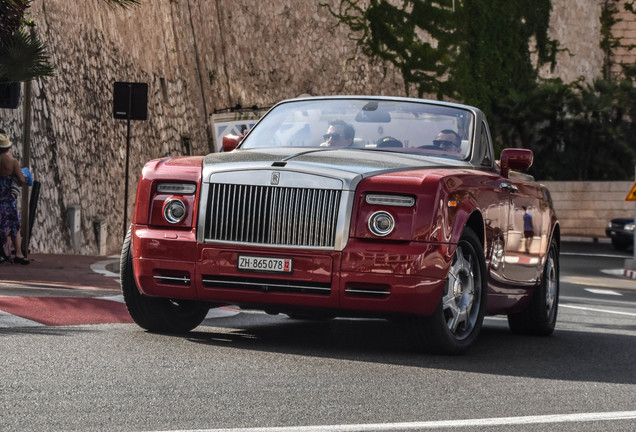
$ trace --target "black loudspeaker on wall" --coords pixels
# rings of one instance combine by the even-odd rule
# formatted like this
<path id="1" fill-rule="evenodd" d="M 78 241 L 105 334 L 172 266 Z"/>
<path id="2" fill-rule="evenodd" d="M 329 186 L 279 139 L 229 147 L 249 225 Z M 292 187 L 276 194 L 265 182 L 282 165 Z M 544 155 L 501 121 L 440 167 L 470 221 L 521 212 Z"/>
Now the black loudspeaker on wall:
<path id="1" fill-rule="evenodd" d="M 147 120 L 148 84 L 144 83 L 114 82 L 113 105 L 113 114 L 115 119 Z"/>
<path id="2" fill-rule="evenodd" d="M 10 109 L 14 109 L 18 108 L 19 104 L 20 94 L 20 82 L 14 82 L 8 83 L 4 82 L 0 84 L 0 108 Z"/>

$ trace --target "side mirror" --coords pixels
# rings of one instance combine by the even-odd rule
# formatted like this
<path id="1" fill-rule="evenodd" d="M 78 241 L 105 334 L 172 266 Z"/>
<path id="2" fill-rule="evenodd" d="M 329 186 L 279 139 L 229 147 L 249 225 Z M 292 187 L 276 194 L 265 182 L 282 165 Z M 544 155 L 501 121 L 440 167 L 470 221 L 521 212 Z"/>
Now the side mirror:
<path id="1" fill-rule="evenodd" d="M 533 155 L 532 151 L 527 149 L 507 148 L 502 151 L 500 163 L 501 175 L 508 178 L 510 170 L 519 170 L 524 171 L 530 168 L 533 162 Z"/>
<path id="2" fill-rule="evenodd" d="M 243 139 L 245 137 L 242 135 L 228 135 L 223 137 L 222 142 L 222 148 L 223 152 L 229 152 L 234 150 L 239 144 Z"/>

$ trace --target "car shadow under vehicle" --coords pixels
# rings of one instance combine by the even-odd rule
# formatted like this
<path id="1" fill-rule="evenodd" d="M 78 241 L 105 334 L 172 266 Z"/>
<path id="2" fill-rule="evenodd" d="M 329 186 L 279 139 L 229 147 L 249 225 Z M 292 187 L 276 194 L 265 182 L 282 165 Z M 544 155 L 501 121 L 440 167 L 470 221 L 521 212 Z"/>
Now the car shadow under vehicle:
<path id="1" fill-rule="evenodd" d="M 636 384 L 636 376 L 633 372 L 633 360 L 636 354 L 633 336 L 606 332 L 559 329 L 550 337 L 523 336 L 512 334 L 505 320 L 500 318 L 487 318 L 477 342 L 465 356 L 440 356 L 423 354 L 417 345 L 414 333 L 406 323 L 374 319 L 335 319 L 322 321 L 296 320 L 283 316 L 270 316 L 262 314 L 241 313 L 234 316 L 215 321 L 213 325 L 201 326 L 183 337 L 194 343 L 222 347 L 326 358 L 334 358 L 368 362 L 488 374 L 574 381 Z"/>

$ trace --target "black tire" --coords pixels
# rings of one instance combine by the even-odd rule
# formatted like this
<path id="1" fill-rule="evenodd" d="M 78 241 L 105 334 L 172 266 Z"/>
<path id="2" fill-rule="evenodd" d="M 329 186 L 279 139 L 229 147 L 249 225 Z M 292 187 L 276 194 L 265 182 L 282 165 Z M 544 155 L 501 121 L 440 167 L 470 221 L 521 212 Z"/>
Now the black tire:
<path id="1" fill-rule="evenodd" d="M 418 320 L 418 327 L 422 342 L 424 351 L 437 354 L 457 355 L 465 353 L 477 338 L 481 329 L 486 308 L 487 290 L 486 265 L 482 246 L 477 236 L 470 228 L 466 227 L 459 241 L 451 266 L 442 298 L 435 312 L 430 316 Z"/>
<path id="2" fill-rule="evenodd" d="M 190 300 L 177 300 L 149 297 L 140 293 L 133 274 L 131 250 L 131 231 L 129 230 L 123 244 L 120 265 L 120 275 L 123 297 L 129 313 L 135 322 L 141 327 L 151 332 L 174 333 L 181 333 L 188 332 L 196 327 L 203 321 L 209 310 L 208 304 Z"/>
<path id="3" fill-rule="evenodd" d="M 544 268 L 541 283 L 537 287 L 531 301 L 527 307 L 519 313 L 509 314 L 508 319 L 509 327 L 513 333 L 544 336 L 548 336 L 552 334 L 556 325 L 558 308 L 559 292 L 559 250 L 556 241 L 552 240 Z"/>

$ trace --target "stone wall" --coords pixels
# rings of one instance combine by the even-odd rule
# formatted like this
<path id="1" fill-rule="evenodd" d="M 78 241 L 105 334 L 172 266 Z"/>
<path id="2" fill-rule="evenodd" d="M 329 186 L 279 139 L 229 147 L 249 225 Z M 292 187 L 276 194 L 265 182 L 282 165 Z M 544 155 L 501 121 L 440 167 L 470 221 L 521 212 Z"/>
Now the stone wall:
<path id="1" fill-rule="evenodd" d="M 557 215 L 561 223 L 562 236 L 600 238 L 605 238 L 605 227 L 612 218 L 623 217 L 634 217 L 635 203 L 624 201 L 634 182 L 629 181 L 625 182 L 542 182 L 550 190 Z"/>
<path id="2" fill-rule="evenodd" d="M 625 9 L 625 3 L 634 3 L 627 0 L 621 0 L 617 8 L 618 12 L 615 18 L 619 21 L 613 27 L 612 33 L 616 37 L 621 39 L 620 46 L 616 48 L 612 66 L 612 73 L 615 75 L 620 75 L 622 71 L 621 64 L 629 64 L 634 65 L 636 62 L 636 38 L 636 14 Z"/>
<path id="3" fill-rule="evenodd" d="M 55 76 L 34 81 L 30 167 L 42 186 L 30 252 L 99 254 L 118 251 L 124 234 L 124 205 L 131 216 L 138 174 L 146 160 L 165 156 L 208 153 L 213 147 L 211 118 L 215 111 L 237 105 L 267 107 L 282 99 L 300 95 L 357 94 L 406 95 L 400 75 L 390 66 L 371 62 L 356 53 L 355 45 L 326 9 L 313 0 L 275 1 L 257 5 L 251 0 L 164 0 L 142 1 L 141 6 L 124 10 L 107 6 L 105 1 L 34 0 L 31 9 L 38 33 L 47 46 L 56 70 Z M 599 75 L 603 56 L 598 46 L 600 5 L 588 0 L 553 0 L 554 10 L 550 32 L 570 54 L 560 53 L 556 70 L 546 72 L 570 81 L 582 75 L 589 81 Z M 147 82 L 149 87 L 148 121 L 132 121 L 130 147 L 130 195 L 125 200 L 126 122 L 112 118 L 112 90 L 115 81 Z M 0 110 L 0 127 L 7 129 L 15 142 L 22 141 L 23 110 Z M 67 209 L 80 206 L 81 236 L 76 249 L 72 248 Z M 100 249 L 97 241 L 98 233 L 103 242 Z M 334 6 L 339 0 L 328 0 Z"/>

